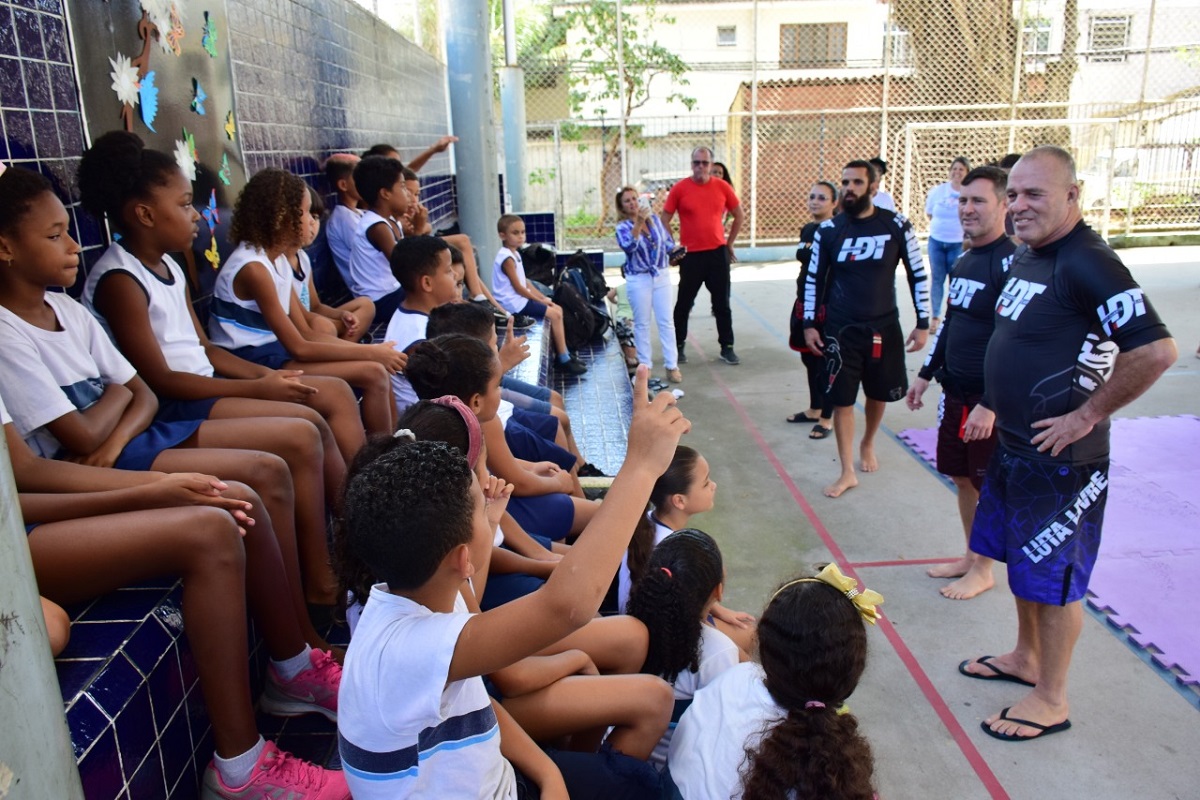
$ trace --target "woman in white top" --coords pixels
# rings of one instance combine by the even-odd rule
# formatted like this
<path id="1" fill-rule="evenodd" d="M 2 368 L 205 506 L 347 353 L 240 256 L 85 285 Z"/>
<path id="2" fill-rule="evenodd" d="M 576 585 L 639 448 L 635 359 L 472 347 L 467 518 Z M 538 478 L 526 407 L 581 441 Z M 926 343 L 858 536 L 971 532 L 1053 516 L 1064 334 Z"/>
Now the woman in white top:
<path id="1" fill-rule="evenodd" d="M 946 284 L 950 272 L 962 251 L 963 234 L 958 215 L 958 202 L 962 180 L 972 168 L 967 158 L 960 156 L 954 159 L 949 170 L 949 180 L 934 187 L 928 195 L 925 209 L 930 221 L 929 230 L 928 251 L 932 277 L 932 328 L 936 329 L 940 322 Z"/>

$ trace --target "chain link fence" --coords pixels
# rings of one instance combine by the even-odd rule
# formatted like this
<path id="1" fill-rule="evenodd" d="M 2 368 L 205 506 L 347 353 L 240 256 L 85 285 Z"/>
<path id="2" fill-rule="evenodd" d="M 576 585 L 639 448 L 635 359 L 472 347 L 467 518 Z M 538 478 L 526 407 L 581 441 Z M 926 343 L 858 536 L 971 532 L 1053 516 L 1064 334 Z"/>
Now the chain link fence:
<path id="1" fill-rule="evenodd" d="M 753 246 L 794 242 L 808 216 L 804 202 L 813 180 L 838 178 L 845 161 L 882 155 L 890 165 L 882 184 L 924 235 L 926 194 L 946 179 L 950 162 L 959 155 L 981 165 L 1046 142 L 1066 146 L 1076 155 L 1087 221 L 1106 235 L 1200 229 L 1200 4 L 1195 0 L 1153 0 L 1121 7 L 1108 0 L 1016 0 L 959 13 L 964 4 L 947 0 L 894 0 L 890 3 L 856 2 L 810 14 L 806 4 L 763 2 L 762 7 L 699 2 L 667 4 L 674 16 L 642 32 L 665 44 L 675 43 L 688 68 L 677 80 L 661 80 L 638 108 L 621 117 L 596 111 L 631 106 L 628 96 L 596 101 L 597 61 L 577 57 L 583 51 L 598 59 L 601 48 L 573 46 L 571 32 L 554 57 L 526 63 L 526 210 L 556 212 L 559 247 L 613 247 L 614 192 L 626 182 L 662 201 L 671 184 L 689 174 L 689 154 L 695 146 L 707 145 L 726 166 L 748 216 L 739 242 Z M 637 31 L 642 5 L 626 3 L 621 18 Z M 663 101 L 669 91 L 687 95 L 696 110 Z"/>

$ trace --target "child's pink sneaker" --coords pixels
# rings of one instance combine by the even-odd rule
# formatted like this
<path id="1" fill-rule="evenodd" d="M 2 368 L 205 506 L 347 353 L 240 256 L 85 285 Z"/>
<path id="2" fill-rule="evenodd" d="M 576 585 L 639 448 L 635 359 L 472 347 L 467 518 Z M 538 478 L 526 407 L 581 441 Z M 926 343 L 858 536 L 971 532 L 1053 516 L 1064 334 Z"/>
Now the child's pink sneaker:
<path id="1" fill-rule="evenodd" d="M 276 716 L 290 717 L 313 713 L 323 714 L 329 721 L 337 722 L 337 697 L 341 674 L 341 668 L 326 651 L 312 649 L 309 654 L 312 666 L 298 674 L 289 681 L 282 680 L 272 663 L 268 667 L 268 678 L 260 703 L 261 710 Z"/>
<path id="2" fill-rule="evenodd" d="M 290 800 L 349 800 L 350 794 L 344 776 L 340 771 L 326 770 L 316 765 L 302 760 L 278 748 L 273 742 L 267 741 L 250 779 L 244 786 L 231 788 L 225 785 L 213 762 L 205 771 L 201 794 L 202 800 L 266 800 L 270 798 L 286 798 Z"/>

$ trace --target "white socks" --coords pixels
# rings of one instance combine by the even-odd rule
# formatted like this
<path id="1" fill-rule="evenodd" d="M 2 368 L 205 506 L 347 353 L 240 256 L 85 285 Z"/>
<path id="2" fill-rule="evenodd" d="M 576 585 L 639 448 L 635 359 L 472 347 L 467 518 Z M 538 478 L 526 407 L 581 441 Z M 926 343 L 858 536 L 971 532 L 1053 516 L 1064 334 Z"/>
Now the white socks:
<path id="1" fill-rule="evenodd" d="M 255 766 L 260 758 L 265 746 L 265 740 L 260 736 L 255 745 L 246 752 L 229 759 L 224 759 L 214 753 L 214 763 L 219 775 L 226 786 L 232 789 L 244 786 L 251 778 Z"/>
<path id="2" fill-rule="evenodd" d="M 284 681 L 289 681 L 305 670 L 312 667 L 310 656 L 311 647 L 305 643 L 304 649 L 298 654 L 282 661 L 270 660 L 279 676 Z"/>

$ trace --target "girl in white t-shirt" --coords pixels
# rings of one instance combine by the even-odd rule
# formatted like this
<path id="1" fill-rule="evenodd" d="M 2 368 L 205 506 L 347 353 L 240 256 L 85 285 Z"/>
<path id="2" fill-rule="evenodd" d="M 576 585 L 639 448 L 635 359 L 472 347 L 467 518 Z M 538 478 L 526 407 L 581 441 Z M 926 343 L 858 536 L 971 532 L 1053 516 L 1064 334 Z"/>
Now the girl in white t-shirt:
<path id="1" fill-rule="evenodd" d="M 874 623 L 883 598 L 842 574 L 830 563 L 817 575 L 786 582 L 769 600 L 758 626 L 760 664 L 746 663 L 730 668 L 698 693 L 678 724 L 670 746 L 668 766 L 671 784 L 663 797 L 703 800 L 710 798 L 784 798 L 836 800 L 873 800 L 871 747 L 858 730 L 857 720 L 843 705 L 855 689 L 865 667 L 867 649 L 865 621 Z"/>
<path id="2" fill-rule="evenodd" d="M 266 168 L 253 176 L 237 198 L 229 237 L 239 246 L 220 268 L 214 288 L 209 328 L 212 341 L 245 359 L 274 368 L 301 369 L 308 373 L 338 377 L 363 392 L 362 413 L 368 432 L 391 433 L 395 427 L 395 410 L 390 375 L 403 369 L 407 358 L 389 343 L 362 344 L 326 339 L 298 329 L 292 320 L 302 313 L 283 251 L 304 241 L 311 200 L 305 182 L 298 177 L 280 169 Z"/>
<path id="3" fill-rule="evenodd" d="M 680 445 L 676 450 L 672 463 L 652 488 L 648 510 L 636 528 L 618 576 L 618 611 L 623 614 L 631 590 L 644 573 L 651 551 L 671 533 L 688 527 L 692 516 L 712 510 L 718 485 L 712 480 L 709 464 L 705 458 L 692 448 Z M 711 607 L 707 622 L 729 637 L 747 654 L 754 648 L 755 618 L 751 614 L 731 610 L 716 602 Z"/>
<path id="4" fill-rule="evenodd" d="M 645 572 L 629 600 L 628 613 L 645 624 L 649 633 L 647 656 L 641 672 L 661 677 L 673 685 L 675 707 L 671 725 L 655 747 L 650 760 L 660 770 L 666 766 L 667 756 L 675 725 L 697 692 L 726 670 L 744 660 L 744 655 L 734 642 L 718 630 L 704 623 L 723 593 L 724 569 L 720 550 L 711 536 L 694 529 L 684 529 L 669 535 L 653 549 Z"/>

